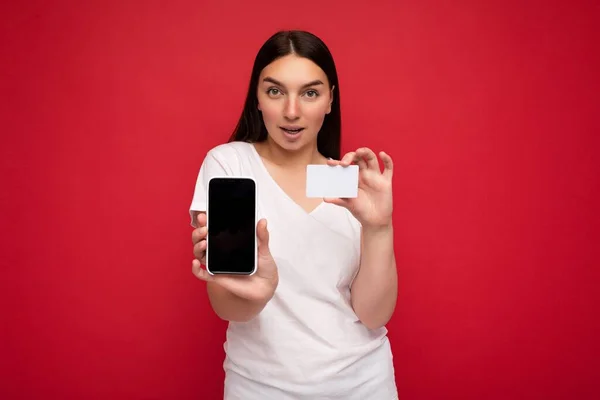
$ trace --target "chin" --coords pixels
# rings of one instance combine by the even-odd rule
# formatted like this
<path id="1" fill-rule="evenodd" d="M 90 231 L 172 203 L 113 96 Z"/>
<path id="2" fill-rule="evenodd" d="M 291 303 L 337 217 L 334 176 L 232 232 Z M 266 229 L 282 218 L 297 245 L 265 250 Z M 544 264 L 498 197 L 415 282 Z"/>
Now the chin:
<path id="1" fill-rule="evenodd" d="M 303 140 L 299 140 L 294 142 L 290 142 L 284 139 L 278 141 L 277 144 L 283 149 L 291 152 L 300 150 L 307 147 L 307 146 L 311 143 Z"/>

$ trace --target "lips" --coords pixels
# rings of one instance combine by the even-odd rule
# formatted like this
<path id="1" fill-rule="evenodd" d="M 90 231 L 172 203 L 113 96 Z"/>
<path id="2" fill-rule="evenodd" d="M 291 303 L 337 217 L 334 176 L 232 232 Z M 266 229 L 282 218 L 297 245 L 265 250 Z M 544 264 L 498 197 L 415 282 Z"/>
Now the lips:
<path id="1" fill-rule="evenodd" d="M 301 132 L 305 128 L 298 126 L 284 126 L 280 127 L 283 131 L 290 135 L 295 135 Z"/>

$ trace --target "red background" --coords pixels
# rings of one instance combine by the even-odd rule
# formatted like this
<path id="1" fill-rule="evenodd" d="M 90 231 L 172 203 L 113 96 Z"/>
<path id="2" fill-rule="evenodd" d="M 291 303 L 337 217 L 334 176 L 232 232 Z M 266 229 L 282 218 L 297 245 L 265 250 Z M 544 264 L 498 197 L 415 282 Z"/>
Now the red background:
<path id="1" fill-rule="evenodd" d="M 591 399 L 599 396 L 599 263 L 599 94 L 598 3 L 594 1 L 386 1 L 362 3 L 190 1 L 37 1 L 1 3 L 1 211 L 2 215 L 0 398 L 218 399 L 222 394 L 224 324 L 211 313 L 203 284 L 191 275 L 192 252 L 188 210 L 196 176 L 205 151 L 228 138 L 240 112 L 253 58 L 261 43 L 278 28 L 299 28 L 314 31 L 330 46 L 340 71 L 345 151 L 364 145 L 388 151 L 395 159 L 395 226 L 400 285 L 398 309 L 389 325 L 401 399 Z"/>

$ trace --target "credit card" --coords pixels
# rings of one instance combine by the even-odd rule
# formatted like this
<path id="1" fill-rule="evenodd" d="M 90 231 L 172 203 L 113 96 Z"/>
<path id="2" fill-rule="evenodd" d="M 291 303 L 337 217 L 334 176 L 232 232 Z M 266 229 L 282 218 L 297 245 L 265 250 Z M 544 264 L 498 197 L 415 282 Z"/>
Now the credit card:
<path id="1" fill-rule="evenodd" d="M 358 191 L 359 169 L 358 165 L 350 165 L 346 167 L 341 166 L 317 165 L 307 165 L 306 196 L 310 198 L 353 198 L 357 197 Z"/>

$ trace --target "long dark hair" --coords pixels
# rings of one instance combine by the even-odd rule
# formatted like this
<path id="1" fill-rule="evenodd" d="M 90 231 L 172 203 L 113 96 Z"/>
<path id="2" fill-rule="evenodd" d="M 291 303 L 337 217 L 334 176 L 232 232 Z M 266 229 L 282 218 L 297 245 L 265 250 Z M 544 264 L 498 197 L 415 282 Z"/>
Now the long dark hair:
<path id="1" fill-rule="evenodd" d="M 336 68 L 332 55 L 323 41 L 313 34 L 308 32 L 295 30 L 277 32 L 266 41 L 260 49 L 255 59 L 247 95 L 241 116 L 234 131 L 229 140 L 230 141 L 261 142 L 267 139 L 268 134 L 258 107 L 257 91 L 259 76 L 263 69 L 276 59 L 290 54 L 294 54 L 311 60 L 319 66 L 325 73 L 331 86 L 335 86 L 333 93 L 333 100 L 331 106 L 331 112 L 325 116 L 322 127 L 317 136 L 317 149 L 323 156 L 340 159 L 341 133 L 340 91 Z"/>

